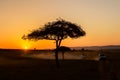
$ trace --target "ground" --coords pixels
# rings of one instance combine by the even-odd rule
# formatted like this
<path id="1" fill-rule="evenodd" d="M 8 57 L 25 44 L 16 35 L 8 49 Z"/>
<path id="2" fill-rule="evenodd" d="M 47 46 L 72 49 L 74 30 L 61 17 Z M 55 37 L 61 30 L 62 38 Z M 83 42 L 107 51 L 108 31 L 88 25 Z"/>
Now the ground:
<path id="1" fill-rule="evenodd" d="M 22 53 L 23 55 L 23 51 L 10 51 L 6 50 L 4 51 L 0 51 L 0 80 L 120 80 L 120 71 L 119 69 L 120 65 L 119 58 L 120 56 L 119 52 L 115 54 L 115 52 L 109 51 L 111 52 L 107 51 L 105 52 L 108 57 L 109 58 L 105 61 L 89 60 L 60 60 L 60 68 L 58 68 L 56 67 L 55 60 L 45 59 L 40 59 L 25 57 L 21 56 Z"/>

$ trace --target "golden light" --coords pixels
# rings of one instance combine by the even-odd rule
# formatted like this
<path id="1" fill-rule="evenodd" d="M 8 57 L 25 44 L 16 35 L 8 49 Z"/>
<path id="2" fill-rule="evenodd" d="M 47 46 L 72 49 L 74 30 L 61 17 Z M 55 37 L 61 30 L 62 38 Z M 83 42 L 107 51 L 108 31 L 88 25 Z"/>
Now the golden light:
<path id="1" fill-rule="evenodd" d="M 30 42 L 25 40 L 21 40 L 20 44 L 22 49 L 27 50 L 31 48 L 31 43 Z"/>
<path id="2" fill-rule="evenodd" d="M 28 48 L 28 46 L 25 46 L 24 49 L 27 50 Z"/>

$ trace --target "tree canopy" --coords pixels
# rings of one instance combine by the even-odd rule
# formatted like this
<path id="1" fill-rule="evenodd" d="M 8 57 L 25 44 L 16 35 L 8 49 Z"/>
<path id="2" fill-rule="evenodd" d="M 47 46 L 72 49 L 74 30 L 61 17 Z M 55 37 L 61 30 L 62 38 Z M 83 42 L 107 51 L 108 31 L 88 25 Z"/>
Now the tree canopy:
<path id="1" fill-rule="evenodd" d="M 86 34 L 85 32 L 81 27 L 81 26 L 74 23 L 72 23 L 68 21 L 61 19 L 57 19 L 56 21 L 50 22 L 49 22 L 46 24 L 41 28 L 41 27 L 37 29 L 32 31 L 32 32 L 28 34 L 23 36 L 22 38 L 24 39 L 33 40 L 39 40 L 44 39 L 51 40 L 55 40 L 56 44 L 56 48 L 55 55 L 57 67 L 59 67 L 58 52 L 59 47 L 60 49 L 60 45 L 63 39 L 65 39 L 69 37 L 72 38 L 78 38 L 85 35 Z"/>
<path id="2" fill-rule="evenodd" d="M 82 29 L 80 25 L 75 24 L 68 21 L 66 21 L 62 19 L 58 19 L 58 20 L 51 22 L 49 22 L 46 24 L 41 28 L 41 27 L 37 29 L 32 31 L 32 32 L 27 35 L 25 35 L 24 34 L 23 39 L 36 40 L 44 39 L 53 40 L 62 40 L 67 38 L 68 37 L 73 38 L 77 38 L 81 36 L 84 36 L 85 35 L 85 31 Z"/>

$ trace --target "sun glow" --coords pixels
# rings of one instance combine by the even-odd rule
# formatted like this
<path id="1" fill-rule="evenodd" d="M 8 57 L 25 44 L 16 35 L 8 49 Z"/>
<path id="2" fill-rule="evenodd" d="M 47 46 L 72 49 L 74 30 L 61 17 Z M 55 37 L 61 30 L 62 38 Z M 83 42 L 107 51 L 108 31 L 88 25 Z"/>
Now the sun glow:
<path id="1" fill-rule="evenodd" d="M 20 44 L 22 49 L 27 50 L 31 48 L 31 43 L 29 41 L 21 40 Z"/>
<path id="2" fill-rule="evenodd" d="M 24 49 L 27 50 L 28 48 L 28 46 L 25 46 Z"/>

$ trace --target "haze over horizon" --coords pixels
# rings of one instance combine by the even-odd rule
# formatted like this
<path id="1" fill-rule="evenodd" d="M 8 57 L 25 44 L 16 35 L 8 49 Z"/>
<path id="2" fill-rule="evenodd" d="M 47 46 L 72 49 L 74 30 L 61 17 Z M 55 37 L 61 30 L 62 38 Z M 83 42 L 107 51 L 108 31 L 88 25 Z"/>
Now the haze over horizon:
<path id="1" fill-rule="evenodd" d="M 120 0 L 68 0 L 70 1 L 64 0 L 0 0 L 0 37 L 1 35 L 0 44 L 0 48 L 18 49 L 29 48 L 34 49 L 32 48 L 42 49 L 49 48 L 53 48 L 56 46 L 55 45 L 54 41 L 42 40 L 36 42 L 30 41 L 25 41 L 20 38 L 23 36 L 23 35 L 28 33 L 34 29 L 41 27 L 46 23 L 49 22 L 53 21 L 60 17 L 66 20 L 77 24 L 82 26 L 82 28 L 86 31 L 86 35 L 87 36 L 76 39 L 67 39 L 63 40 L 62 45 L 71 47 L 78 46 L 95 46 L 114 45 L 120 45 L 120 37 L 119 39 L 120 33 Z"/>

